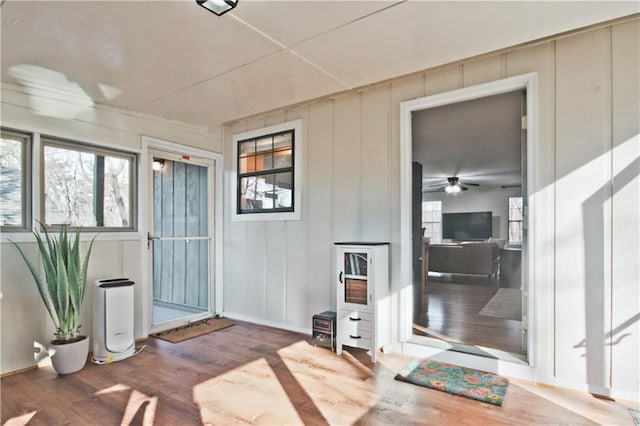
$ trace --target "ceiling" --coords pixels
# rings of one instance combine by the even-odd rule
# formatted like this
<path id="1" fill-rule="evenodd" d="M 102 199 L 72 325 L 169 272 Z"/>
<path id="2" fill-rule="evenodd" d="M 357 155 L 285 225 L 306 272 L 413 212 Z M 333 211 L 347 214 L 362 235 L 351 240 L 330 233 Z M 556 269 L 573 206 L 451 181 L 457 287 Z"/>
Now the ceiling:
<path id="1" fill-rule="evenodd" d="M 240 0 L 237 8 L 219 18 L 190 0 L 160 1 L 21 1 L 2 0 L 2 82 L 23 87 L 24 91 L 45 90 L 68 94 L 76 103 L 99 104 L 209 127 L 278 108 L 348 90 L 495 50 L 638 12 L 639 2 L 586 1 L 514 2 L 454 1 L 262 1 Z"/>
<path id="2" fill-rule="evenodd" d="M 447 177 L 458 177 L 460 181 L 480 185 L 468 187 L 472 190 L 481 190 L 515 186 L 522 183 L 521 173 L 522 105 L 524 101 L 523 91 L 517 91 L 416 111 L 412 115 L 413 160 L 421 164 L 423 173 L 423 191 L 430 192 L 447 183 Z"/>

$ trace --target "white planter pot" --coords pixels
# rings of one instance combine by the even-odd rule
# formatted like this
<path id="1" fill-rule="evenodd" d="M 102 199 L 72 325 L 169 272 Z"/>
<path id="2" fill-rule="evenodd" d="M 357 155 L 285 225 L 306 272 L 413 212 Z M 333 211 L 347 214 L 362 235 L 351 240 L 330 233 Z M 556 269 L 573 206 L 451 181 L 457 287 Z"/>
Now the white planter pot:
<path id="1" fill-rule="evenodd" d="M 51 343 L 51 348 L 54 350 L 51 356 L 52 365 L 58 374 L 68 374 L 76 372 L 83 368 L 87 360 L 89 348 L 89 338 L 86 337 L 82 340 L 71 343 L 59 345 Z"/>

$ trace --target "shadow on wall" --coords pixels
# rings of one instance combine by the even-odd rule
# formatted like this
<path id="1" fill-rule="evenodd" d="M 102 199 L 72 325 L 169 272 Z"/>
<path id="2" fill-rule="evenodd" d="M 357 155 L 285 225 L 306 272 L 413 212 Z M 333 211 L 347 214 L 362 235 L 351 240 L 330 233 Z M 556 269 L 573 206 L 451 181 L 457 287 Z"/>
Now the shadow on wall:
<path id="1" fill-rule="evenodd" d="M 609 307 L 605 306 L 605 292 L 612 290 L 606 288 L 605 283 L 609 282 L 613 286 L 609 278 L 605 276 L 607 272 L 605 267 L 606 243 L 605 238 L 611 238 L 611 235 L 605 235 L 605 216 L 604 212 L 607 202 L 611 203 L 615 195 L 639 176 L 640 164 L 640 159 L 636 158 L 610 180 L 595 191 L 582 205 L 583 226 L 584 232 L 585 286 L 585 323 L 586 337 L 573 348 L 585 347 L 585 352 L 581 357 L 586 357 L 587 383 L 591 386 L 611 387 L 611 383 L 606 381 L 609 374 L 606 360 L 610 358 L 605 352 L 607 346 L 612 347 L 618 344 L 631 333 L 620 335 L 624 330 L 640 320 L 640 313 L 634 316 L 618 326 L 611 324 L 612 330 L 604 330 L 608 321 L 606 317 Z M 638 136 L 626 142 L 638 144 Z M 632 283 L 617 283 L 621 285 L 628 285 Z"/>

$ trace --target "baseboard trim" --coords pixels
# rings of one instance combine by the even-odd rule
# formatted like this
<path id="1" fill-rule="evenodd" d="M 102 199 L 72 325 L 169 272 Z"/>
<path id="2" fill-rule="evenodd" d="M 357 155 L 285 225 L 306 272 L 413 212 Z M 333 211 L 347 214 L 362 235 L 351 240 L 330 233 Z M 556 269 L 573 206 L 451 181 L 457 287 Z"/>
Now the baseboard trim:
<path id="1" fill-rule="evenodd" d="M 543 377 L 538 377 L 536 382 L 555 387 L 567 389 L 591 394 L 595 397 L 602 397 L 619 401 L 625 401 L 636 405 L 640 398 L 640 389 L 638 392 L 621 390 L 613 388 L 607 388 L 603 386 L 590 385 L 572 382 L 552 377 L 545 376 Z"/>
<path id="2" fill-rule="evenodd" d="M 294 326 L 277 322 L 268 321 L 263 319 L 235 313 L 231 312 L 221 312 L 220 316 L 235 320 L 266 326 L 285 330 L 303 334 L 311 335 L 312 333 L 311 328 L 306 328 Z"/>
<path id="3" fill-rule="evenodd" d="M 30 371 L 38 369 L 39 367 L 38 365 L 34 365 L 29 367 L 28 367 L 0 374 L 0 378 L 3 378 Z"/>

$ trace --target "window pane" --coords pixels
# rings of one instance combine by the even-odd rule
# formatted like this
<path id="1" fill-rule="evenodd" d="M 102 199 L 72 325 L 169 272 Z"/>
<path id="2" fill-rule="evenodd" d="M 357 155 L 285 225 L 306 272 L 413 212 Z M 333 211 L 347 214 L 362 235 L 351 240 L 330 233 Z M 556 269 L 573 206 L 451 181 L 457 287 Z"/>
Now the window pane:
<path id="1" fill-rule="evenodd" d="M 271 208 L 272 199 L 265 196 L 266 191 L 272 193 L 272 185 L 268 185 L 264 176 L 254 176 L 250 177 L 245 177 L 240 179 L 240 210 L 258 210 L 267 208 Z"/>
<path id="2" fill-rule="evenodd" d="M 45 208 L 45 225 L 58 225 L 65 224 L 79 226 L 96 226 L 96 218 L 93 210 L 96 154 L 94 154 L 54 147 L 46 146 L 44 150 L 44 186 Z"/>
<path id="3" fill-rule="evenodd" d="M 261 153 L 256 156 L 256 171 L 271 170 L 273 167 L 273 156 L 271 152 L 267 152 L 265 153 Z"/>
<path id="4" fill-rule="evenodd" d="M 441 241 L 442 228 L 441 224 L 442 210 L 442 201 L 422 201 L 422 226 L 425 230 L 422 237 L 429 238 L 433 241 Z"/>
<path id="5" fill-rule="evenodd" d="M 523 208 L 522 197 L 509 197 L 509 220 L 523 220 Z"/>
<path id="6" fill-rule="evenodd" d="M 277 150 L 284 148 L 291 148 L 292 146 L 292 132 L 288 132 L 274 136 L 274 149 Z"/>
<path id="7" fill-rule="evenodd" d="M 49 225 L 66 225 L 86 227 L 101 227 L 128 228 L 132 227 L 132 217 L 131 213 L 133 186 L 133 158 L 129 158 L 95 152 L 78 150 L 64 146 L 44 145 L 43 167 L 44 187 L 44 224 Z"/>
<path id="8" fill-rule="evenodd" d="M 277 197 L 275 201 L 275 208 L 290 208 L 292 205 L 292 199 L 293 177 L 291 171 L 286 173 L 278 173 L 276 176 L 276 185 L 275 192 Z"/>
<path id="9" fill-rule="evenodd" d="M 9 135 L 3 134 L 0 143 L 0 226 L 22 226 L 23 199 L 22 198 L 23 191 L 22 166 L 23 146 L 24 140 L 19 138 L 13 138 Z"/>
<path id="10" fill-rule="evenodd" d="M 522 222 L 509 222 L 509 243 L 512 244 L 521 244 L 522 242 Z"/>
<path id="11" fill-rule="evenodd" d="M 240 158 L 239 161 L 239 173 L 248 173 L 256 171 L 256 157 L 254 156 L 250 156 L 248 157 Z"/>
<path id="12" fill-rule="evenodd" d="M 265 137 L 267 138 L 257 139 L 256 142 L 256 152 L 268 151 L 272 151 L 273 149 L 273 138 L 271 137 Z"/>
<path id="13" fill-rule="evenodd" d="M 244 156 L 248 154 L 251 154 L 255 152 L 255 141 L 251 140 L 249 141 L 239 142 L 239 152 L 240 156 Z"/>
<path id="14" fill-rule="evenodd" d="M 104 226 L 111 227 L 129 227 L 130 198 L 131 190 L 130 186 L 131 178 L 130 174 L 131 166 L 131 161 L 127 159 L 111 157 L 105 157 L 104 182 Z"/>
<path id="15" fill-rule="evenodd" d="M 293 172 L 246 177 L 240 179 L 240 211 L 255 210 L 267 210 L 274 209 L 291 208 L 293 204 L 292 196 L 293 182 Z"/>
<path id="16" fill-rule="evenodd" d="M 292 167 L 292 148 L 284 148 L 274 152 L 274 168 L 278 169 L 279 168 L 285 168 Z"/>

